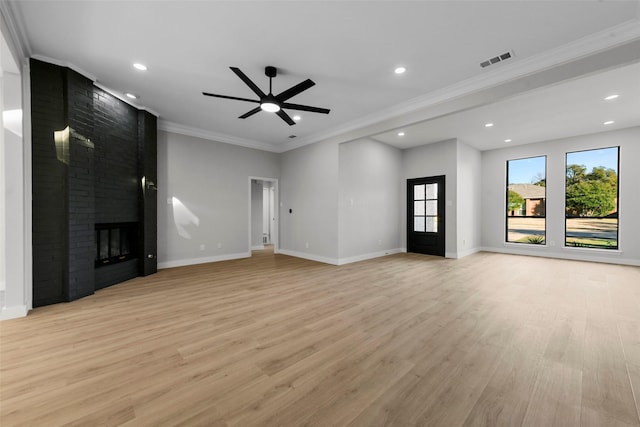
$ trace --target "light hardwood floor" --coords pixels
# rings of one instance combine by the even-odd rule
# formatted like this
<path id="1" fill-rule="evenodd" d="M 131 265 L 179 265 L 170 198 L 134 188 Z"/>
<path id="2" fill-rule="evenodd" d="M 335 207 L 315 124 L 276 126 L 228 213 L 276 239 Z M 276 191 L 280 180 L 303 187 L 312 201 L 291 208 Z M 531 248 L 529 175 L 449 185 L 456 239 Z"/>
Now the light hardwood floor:
<path id="1" fill-rule="evenodd" d="M 554 426 L 640 426 L 640 268 L 634 267 L 482 253 L 454 261 L 413 254 L 400 254 L 339 267 L 258 251 L 249 259 L 169 269 L 149 277 L 131 280 L 75 302 L 36 309 L 27 317 L 0 323 L 0 422 L 1 426 L 87 426 L 110 425 L 139 426 Z"/>

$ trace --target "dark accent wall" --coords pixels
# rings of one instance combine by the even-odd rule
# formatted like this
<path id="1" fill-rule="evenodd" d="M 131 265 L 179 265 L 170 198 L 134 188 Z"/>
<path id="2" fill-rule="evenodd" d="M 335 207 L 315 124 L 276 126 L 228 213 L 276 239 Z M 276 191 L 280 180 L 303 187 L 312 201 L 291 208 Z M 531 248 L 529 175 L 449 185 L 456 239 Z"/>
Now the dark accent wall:
<path id="1" fill-rule="evenodd" d="M 94 197 L 95 193 L 94 180 L 94 144 L 93 137 L 95 128 L 92 93 L 92 82 L 74 71 L 65 69 L 66 119 L 69 130 L 69 154 L 67 166 L 67 188 L 68 264 L 68 300 L 74 300 L 93 293 L 94 270 L 92 263 L 95 257 L 94 228 Z"/>
<path id="2" fill-rule="evenodd" d="M 139 210 L 142 214 L 140 218 L 140 237 L 138 245 L 141 253 L 139 268 L 140 274 L 144 276 L 157 272 L 157 186 L 157 118 L 146 111 L 139 111 L 138 116 L 138 178 L 138 182 L 144 184 L 139 186 Z"/>
<path id="3" fill-rule="evenodd" d="M 64 130 L 67 125 L 65 100 L 63 96 L 66 89 L 66 70 L 53 65 L 32 61 L 31 65 L 32 119 L 32 192 L 33 274 L 33 306 L 44 305 L 67 300 L 68 288 L 61 285 L 68 281 L 67 200 L 68 189 L 67 182 L 67 166 L 65 160 L 68 142 L 64 140 Z"/>
<path id="4" fill-rule="evenodd" d="M 38 306 L 73 300 L 91 294 L 96 290 L 138 276 L 156 272 L 156 248 L 157 228 L 155 184 L 152 190 L 143 188 L 142 177 L 149 174 L 156 183 L 156 134 L 157 118 L 148 112 L 138 110 L 94 85 L 92 81 L 70 69 L 31 59 L 31 68 L 33 216 L 33 305 Z M 138 222 L 138 250 L 137 259 L 118 264 L 95 268 L 95 224 Z"/>

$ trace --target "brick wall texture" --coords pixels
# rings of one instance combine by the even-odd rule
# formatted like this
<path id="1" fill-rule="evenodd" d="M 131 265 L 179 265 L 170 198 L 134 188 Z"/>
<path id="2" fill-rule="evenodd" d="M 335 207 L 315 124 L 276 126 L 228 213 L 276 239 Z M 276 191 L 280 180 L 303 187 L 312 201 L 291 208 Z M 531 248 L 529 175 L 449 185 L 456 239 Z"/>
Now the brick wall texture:
<path id="1" fill-rule="evenodd" d="M 33 217 L 33 304 L 37 306 L 72 300 L 91 294 L 97 289 L 144 274 L 152 274 L 156 269 L 145 271 L 142 260 L 145 248 L 140 248 L 139 261 L 95 268 L 95 224 L 108 223 L 135 222 L 139 224 L 140 242 L 156 238 L 156 207 L 151 208 L 145 201 L 140 181 L 147 168 L 155 174 L 156 117 L 146 112 L 141 112 L 94 85 L 92 81 L 72 70 L 32 59 L 30 65 L 31 70 Z M 140 126 L 152 129 L 140 136 Z M 144 123 L 139 123 L 140 117 L 144 118 Z"/>

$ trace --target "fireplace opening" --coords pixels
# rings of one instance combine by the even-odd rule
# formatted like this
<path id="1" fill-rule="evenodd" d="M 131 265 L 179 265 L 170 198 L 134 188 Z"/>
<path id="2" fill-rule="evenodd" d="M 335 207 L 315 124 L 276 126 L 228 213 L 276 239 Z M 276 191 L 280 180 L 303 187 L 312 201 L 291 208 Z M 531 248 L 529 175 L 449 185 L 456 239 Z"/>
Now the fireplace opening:
<path id="1" fill-rule="evenodd" d="M 100 267 L 126 261 L 137 257 L 136 247 L 138 223 L 111 223 L 109 224 L 95 224 L 95 231 L 96 252 L 95 267 Z"/>

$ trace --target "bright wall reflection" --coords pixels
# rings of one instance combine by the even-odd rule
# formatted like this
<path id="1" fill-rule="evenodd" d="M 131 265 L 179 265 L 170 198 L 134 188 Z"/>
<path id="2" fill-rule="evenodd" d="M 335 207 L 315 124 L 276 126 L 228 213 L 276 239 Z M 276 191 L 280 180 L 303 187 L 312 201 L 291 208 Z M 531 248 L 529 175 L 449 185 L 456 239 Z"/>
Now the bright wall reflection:
<path id="1" fill-rule="evenodd" d="M 191 235 L 186 228 L 192 225 L 198 228 L 199 224 L 199 218 L 176 197 L 171 197 L 172 202 L 174 222 L 179 235 L 186 239 L 191 239 Z"/>
<path id="2" fill-rule="evenodd" d="M 22 109 L 14 109 L 10 110 L 3 111 L 3 125 L 5 129 L 11 132 L 17 136 L 21 138 L 22 136 Z"/>

